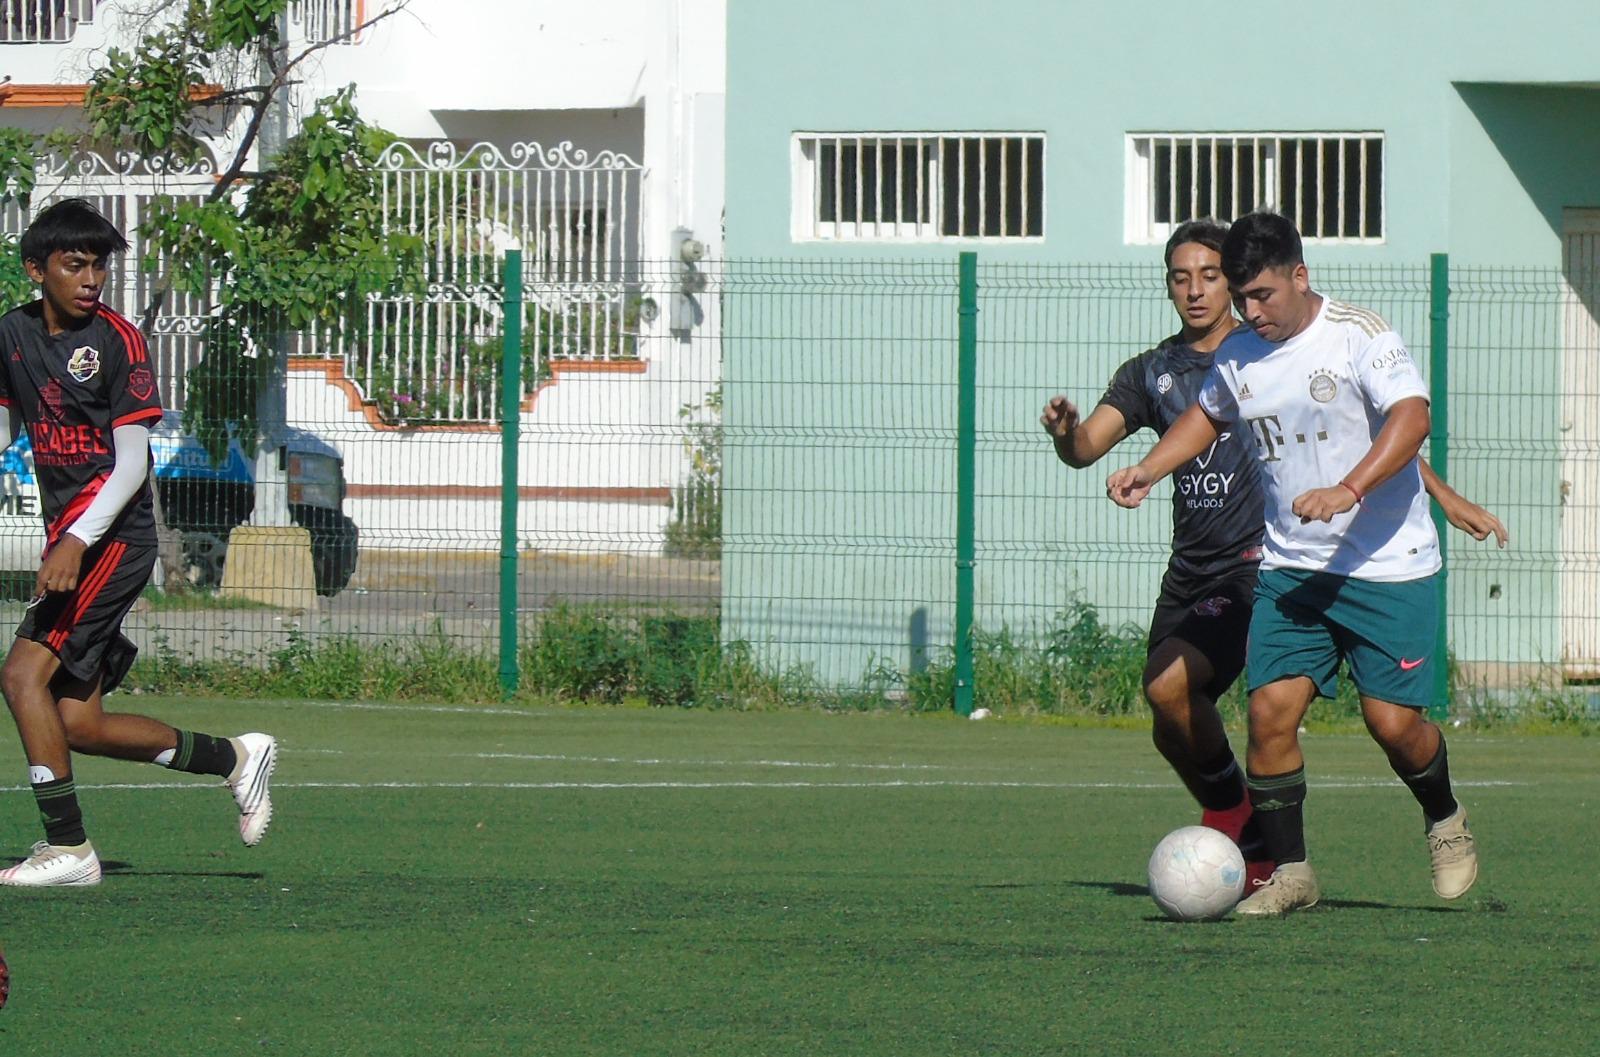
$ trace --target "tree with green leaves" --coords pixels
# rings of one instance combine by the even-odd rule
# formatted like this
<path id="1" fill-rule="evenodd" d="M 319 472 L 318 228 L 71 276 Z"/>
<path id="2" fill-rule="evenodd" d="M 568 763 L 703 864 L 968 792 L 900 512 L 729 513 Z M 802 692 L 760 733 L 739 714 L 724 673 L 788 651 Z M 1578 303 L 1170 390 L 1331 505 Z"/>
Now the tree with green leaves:
<path id="1" fill-rule="evenodd" d="M 422 248 L 415 236 L 384 231 L 379 213 L 378 156 L 393 137 L 360 120 L 350 87 L 318 101 L 283 143 L 268 142 L 267 132 L 286 115 L 299 72 L 314 54 L 405 9 L 401 0 L 330 40 L 304 43 L 291 55 L 283 28 L 290 0 L 164 0 L 144 10 L 148 25 L 136 49 L 109 48 L 86 93 L 87 143 L 115 143 L 148 158 L 190 164 L 220 140 L 210 133 L 220 121 L 239 129 L 204 201 L 162 199 L 149 213 L 142 230 L 152 251 L 144 266 L 168 269 L 144 316 L 147 328 L 172 286 L 215 302 L 205 326 L 203 359 L 188 373 L 184 423 L 220 462 L 232 434 L 250 454 L 274 424 L 260 420 L 259 407 L 289 333 L 315 328 L 335 333 L 360 322 L 367 294 L 389 289 L 414 269 Z"/>
<path id="2" fill-rule="evenodd" d="M 0 128 L 0 211 L 15 203 L 25 209 L 29 206 L 35 185 L 38 160 L 38 144 L 33 134 L 21 129 Z M 24 270 L 19 253 L 18 236 L 0 232 L 0 311 L 32 298 L 34 289 Z"/>
<path id="3" fill-rule="evenodd" d="M 58 133 L 47 144 L 54 151 L 114 148 L 138 155 L 153 172 L 191 164 L 214 153 L 218 176 L 203 199 L 160 198 L 147 209 L 140 228 L 146 255 L 140 266 L 160 274 L 140 321 L 147 333 L 174 289 L 193 295 L 206 307 L 200 360 L 185 375 L 183 423 L 220 465 L 232 438 L 256 460 L 255 520 L 268 524 L 289 524 L 283 468 L 276 455 L 285 431 L 286 348 L 295 332 L 348 333 L 364 322 L 367 295 L 391 290 L 416 272 L 422 244 L 414 236 L 382 230 L 376 162 L 393 137 L 361 120 L 353 101 L 353 86 L 316 101 L 297 121 L 293 108 L 302 72 L 317 53 L 403 11 L 409 0 L 387 0 L 372 17 L 326 40 L 291 42 L 286 26 L 290 0 L 154 0 L 123 3 L 124 25 L 135 24 L 137 45 L 96 55 L 85 99 L 85 128 L 76 138 Z M 0 185 L 24 197 L 31 188 L 35 144 L 20 134 L 0 140 Z M 178 538 L 162 517 L 162 562 L 170 578 L 186 566 Z M 10 275 L 0 267 L 0 294 L 11 296 Z"/>

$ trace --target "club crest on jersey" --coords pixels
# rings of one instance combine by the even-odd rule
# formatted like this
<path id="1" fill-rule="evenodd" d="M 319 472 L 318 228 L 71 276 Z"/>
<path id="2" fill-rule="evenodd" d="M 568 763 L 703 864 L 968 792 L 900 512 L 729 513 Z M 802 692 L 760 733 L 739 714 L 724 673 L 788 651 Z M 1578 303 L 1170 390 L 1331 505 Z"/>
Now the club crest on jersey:
<path id="1" fill-rule="evenodd" d="M 1225 607 L 1231 604 L 1231 599 L 1225 596 L 1214 596 L 1198 603 L 1192 608 L 1198 616 L 1213 618 L 1221 616 Z"/>
<path id="2" fill-rule="evenodd" d="M 100 370 L 100 356 L 97 350 L 89 346 L 81 346 L 74 350 L 67 364 L 67 369 L 72 378 L 79 383 L 86 382 Z"/>
<path id="3" fill-rule="evenodd" d="M 1310 375 L 1309 393 L 1314 400 L 1320 403 L 1328 403 L 1334 399 L 1338 391 L 1337 383 L 1332 372 L 1326 369 L 1319 369 Z"/>
<path id="4" fill-rule="evenodd" d="M 136 399 L 141 401 L 148 400 L 154 391 L 154 379 L 150 370 L 143 367 L 133 368 L 130 373 L 128 383 L 129 393 Z"/>
<path id="5" fill-rule="evenodd" d="M 1159 394 L 1165 394 L 1170 391 L 1173 385 L 1173 379 L 1171 373 L 1162 373 L 1157 380 L 1157 390 Z"/>

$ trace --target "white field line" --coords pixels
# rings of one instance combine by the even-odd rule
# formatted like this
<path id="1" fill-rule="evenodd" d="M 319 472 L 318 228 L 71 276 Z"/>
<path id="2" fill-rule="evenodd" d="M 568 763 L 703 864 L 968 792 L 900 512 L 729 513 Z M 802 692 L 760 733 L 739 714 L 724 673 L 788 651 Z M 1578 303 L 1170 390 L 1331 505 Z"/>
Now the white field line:
<path id="1" fill-rule="evenodd" d="M 649 766 L 686 766 L 800 768 L 883 770 L 955 770 L 972 769 L 959 764 L 948 765 L 903 763 L 861 763 L 837 761 L 802 761 L 763 759 L 739 760 L 715 759 L 632 758 L 551 754 L 477 753 L 447 754 L 459 758 L 537 761 L 595 763 Z"/>
<path id="2" fill-rule="evenodd" d="M 738 789 L 743 788 L 808 789 L 991 788 L 1070 790 L 1173 790 L 1173 783 L 978 781 L 960 780 L 817 781 L 674 781 L 606 782 L 555 781 L 538 782 L 406 781 L 337 782 L 333 781 L 273 782 L 274 788 L 337 789 L 475 789 L 498 790 L 576 789 L 591 790 L 622 789 Z M 214 789 L 215 784 L 198 780 L 181 782 L 115 783 L 76 783 L 79 790 L 129 790 L 133 791 Z M 1317 790 L 1365 790 L 1399 786 L 1398 779 L 1313 782 L 1309 788 Z M 1452 783 L 1458 788 L 1511 787 L 1528 783 L 1489 780 Z M 32 791 L 29 785 L 0 786 L 0 792 L 17 793 Z"/>

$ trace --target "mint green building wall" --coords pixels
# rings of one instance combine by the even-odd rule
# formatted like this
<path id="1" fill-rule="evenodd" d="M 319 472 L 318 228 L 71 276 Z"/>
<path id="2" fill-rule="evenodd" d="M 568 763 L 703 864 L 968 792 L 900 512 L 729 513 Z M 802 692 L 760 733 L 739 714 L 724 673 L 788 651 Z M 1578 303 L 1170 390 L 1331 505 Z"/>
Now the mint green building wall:
<path id="1" fill-rule="evenodd" d="M 987 264 L 1092 262 L 1131 269 L 1151 284 L 1111 309 L 1088 297 L 984 293 L 980 318 L 979 623 L 1039 626 L 1076 589 L 1114 620 L 1144 621 L 1163 560 L 1169 515 L 1164 495 L 1133 516 L 1110 510 L 1102 496 L 1104 471 L 1136 456 L 1153 438 L 1145 433 L 1098 467 L 1074 474 L 1057 464 L 1036 424 L 1040 404 L 1055 391 L 1092 405 L 1115 364 L 1176 328 L 1159 292 L 1158 247 L 1123 243 L 1125 134 L 1138 131 L 1377 130 L 1386 134 L 1386 239 L 1381 245 L 1308 247 L 1314 282 L 1388 314 L 1425 365 L 1429 338 L 1424 277 L 1429 253 L 1447 252 L 1463 283 L 1454 316 L 1451 480 L 1511 523 L 1515 551 L 1501 556 L 1457 534 L 1452 540 L 1453 648 L 1466 660 L 1543 661 L 1559 652 L 1555 575 L 1559 474 L 1555 443 L 1561 308 L 1554 297 L 1561 208 L 1600 204 L 1600 8 L 1579 0 L 1520 4 L 1352 1 L 1309 17 L 1219 17 L 1209 38 L 1196 35 L 1193 6 L 1133 0 L 1121 4 L 882 2 L 730 3 L 728 44 L 727 249 L 730 258 L 817 262 L 949 262 L 948 341 L 921 349 L 902 342 L 788 345 L 822 366 L 835 354 L 891 370 L 914 363 L 947 400 L 926 404 L 922 461 L 864 456 L 853 436 L 869 436 L 880 383 L 861 376 L 851 397 L 834 387 L 825 430 L 797 438 L 782 456 L 759 442 L 762 400 L 781 401 L 775 330 L 728 328 L 728 548 L 724 562 L 724 614 L 729 636 L 802 644 L 779 652 L 836 679 L 854 679 L 870 659 L 903 665 L 926 642 L 948 643 L 953 551 L 952 461 L 954 398 L 955 252 L 974 247 Z M 1045 239 L 1035 244 L 921 245 L 798 243 L 790 240 L 790 136 L 801 131 L 1041 130 L 1047 139 Z M 783 480 L 797 462 L 832 468 L 832 490 L 809 503 L 838 536 L 895 540 L 893 558 L 866 550 L 856 561 L 890 583 L 852 576 L 827 547 L 741 546 L 739 539 L 794 540 L 795 502 Z M 838 336 L 897 303 L 881 289 L 843 308 L 788 306 Z M 1527 268 L 1527 286 L 1473 279 L 1475 268 Z M 914 538 L 932 549 L 913 557 Z"/>

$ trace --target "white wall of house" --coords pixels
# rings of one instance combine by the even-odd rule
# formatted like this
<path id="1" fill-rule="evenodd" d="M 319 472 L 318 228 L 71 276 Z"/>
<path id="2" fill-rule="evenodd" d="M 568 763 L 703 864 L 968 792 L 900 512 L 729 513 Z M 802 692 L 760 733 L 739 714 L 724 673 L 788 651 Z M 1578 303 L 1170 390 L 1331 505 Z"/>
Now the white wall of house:
<path id="1" fill-rule="evenodd" d="M 725 77 L 725 0 L 587 0 L 584 4 L 496 0 L 413 0 L 404 10 L 373 27 L 356 44 L 325 49 L 312 81 L 299 92 L 302 103 L 333 87 L 355 83 L 360 110 L 371 120 L 406 138 L 506 143 L 532 139 L 550 146 L 567 138 L 582 150 L 623 150 L 650 170 L 643 241 L 643 258 L 662 261 L 669 255 L 672 229 L 685 225 L 710 246 L 720 246 L 722 106 Z M 369 17 L 384 8 L 384 0 L 365 0 Z"/>
<path id="2" fill-rule="evenodd" d="M 702 401 L 719 375 L 716 305 L 707 303 L 689 330 L 672 332 L 670 274 L 660 266 L 676 251 L 675 230 L 688 229 L 716 258 L 722 243 L 726 0 L 469 0 L 302 0 L 302 14 L 323 4 L 336 20 L 349 10 L 367 18 L 403 6 L 352 41 L 322 48 L 301 69 L 292 109 L 301 114 L 321 96 L 353 83 L 363 117 L 415 143 L 447 139 L 459 146 L 570 143 L 576 151 L 622 153 L 645 166 L 638 244 L 647 293 L 660 304 L 660 317 L 643 329 L 641 374 L 565 371 L 524 410 L 520 486 L 535 493 L 522 504 L 523 545 L 554 549 L 658 551 L 670 511 L 662 497 L 688 474 L 680 407 Z M 499 500 L 482 494 L 500 480 L 498 436 L 475 430 L 382 430 L 321 370 L 291 372 L 288 423 L 318 434 L 342 449 L 354 495 L 347 505 L 369 547 L 427 546 L 447 537 L 463 547 L 497 546 Z M 94 20 L 79 25 L 71 42 L 0 46 L 1 72 L 25 84 L 81 84 L 107 46 L 136 44 L 137 21 L 124 13 L 151 4 L 98 4 Z M 78 120 L 76 109 L 0 107 L 0 124 L 45 130 Z M 453 485 L 478 489 L 471 499 L 443 494 Z M 306 22 L 291 18 L 291 51 Z M 235 130 L 219 130 L 219 154 Z M 430 499 L 417 489 L 440 488 Z"/>

